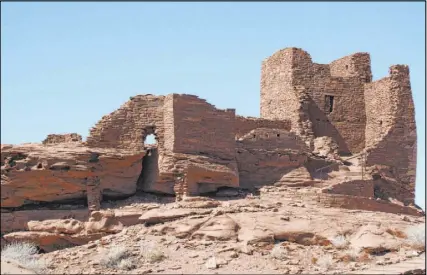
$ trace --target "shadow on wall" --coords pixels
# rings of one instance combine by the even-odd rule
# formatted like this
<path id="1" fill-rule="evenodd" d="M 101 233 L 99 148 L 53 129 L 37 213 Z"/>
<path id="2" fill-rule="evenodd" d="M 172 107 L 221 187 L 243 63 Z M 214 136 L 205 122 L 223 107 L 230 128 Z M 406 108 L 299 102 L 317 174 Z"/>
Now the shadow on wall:
<path id="1" fill-rule="evenodd" d="M 159 158 L 158 145 L 158 139 L 155 126 L 148 126 L 141 131 L 143 131 L 142 135 L 143 139 L 144 149 L 146 150 L 146 154 L 142 160 L 142 170 L 137 182 L 137 191 L 143 191 L 150 190 L 152 186 L 154 186 L 158 178 L 159 172 L 159 167 L 158 162 Z"/>
<path id="2" fill-rule="evenodd" d="M 329 174 L 333 171 L 338 171 L 339 169 L 339 165 L 338 163 L 322 159 L 309 158 L 307 162 L 306 161 L 305 166 L 313 179 L 316 180 L 326 180 L 329 178 Z"/>
<path id="3" fill-rule="evenodd" d="M 158 161 L 159 156 L 157 148 L 151 148 L 147 150 L 147 154 L 143 157 L 142 164 L 142 170 L 137 183 L 137 190 L 140 191 L 150 190 L 151 185 L 152 187 L 156 183 L 158 176 L 159 172 Z"/>
<path id="4" fill-rule="evenodd" d="M 343 155 L 347 155 L 352 154 L 345 140 L 341 135 L 337 129 L 330 121 L 326 114 L 318 107 L 314 101 L 310 97 L 309 102 L 309 114 L 310 118 L 313 123 L 313 130 L 315 137 L 328 136 L 333 138 L 337 143 L 339 147 L 339 154 Z"/>
<path id="5" fill-rule="evenodd" d="M 383 179 L 381 175 L 377 176 L 377 184 L 378 190 L 384 193 L 386 192 L 388 196 L 393 197 L 401 201 L 406 205 L 410 203 L 414 203 L 415 196 L 414 192 L 415 188 L 415 170 L 411 172 L 405 167 L 409 167 L 409 159 L 408 154 L 411 154 L 413 147 L 417 141 L 413 140 L 408 140 L 404 141 L 399 139 L 400 133 L 396 133 L 397 129 L 392 129 L 367 155 L 366 164 L 368 166 L 374 165 L 378 167 L 381 165 L 387 167 L 387 169 L 381 169 L 381 174 L 388 173 L 389 178 L 396 179 L 396 183 L 391 184 L 389 180 Z M 393 147 L 393 150 L 388 149 Z"/>

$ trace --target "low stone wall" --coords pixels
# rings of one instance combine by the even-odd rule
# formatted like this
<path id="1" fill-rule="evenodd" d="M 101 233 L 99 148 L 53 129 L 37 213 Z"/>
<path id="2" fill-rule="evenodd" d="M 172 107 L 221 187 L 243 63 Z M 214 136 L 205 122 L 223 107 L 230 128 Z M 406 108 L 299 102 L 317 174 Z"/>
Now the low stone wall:
<path id="1" fill-rule="evenodd" d="M 71 133 L 67 134 L 49 134 L 46 138 L 46 139 L 41 142 L 44 144 L 54 144 L 63 143 L 78 142 L 82 142 L 82 136 L 76 133 Z"/>

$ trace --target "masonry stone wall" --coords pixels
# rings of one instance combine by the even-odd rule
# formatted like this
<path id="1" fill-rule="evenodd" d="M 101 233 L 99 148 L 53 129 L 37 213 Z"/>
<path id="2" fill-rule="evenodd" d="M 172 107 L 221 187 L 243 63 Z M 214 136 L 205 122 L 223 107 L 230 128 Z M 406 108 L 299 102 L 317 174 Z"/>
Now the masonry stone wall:
<path id="1" fill-rule="evenodd" d="M 238 165 L 240 183 L 240 187 L 251 188 L 257 185 L 272 184 L 280 180 L 285 175 L 294 169 L 302 166 L 307 162 L 307 158 L 306 154 L 309 150 L 305 143 L 300 137 L 293 133 L 282 129 L 276 129 L 260 128 L 251 131 L 240 138 L 237 142 L 236 157 Z"/>
<path id="2" fill-rule="evenodd" d="M 310 55 L 301 49 L 289 48 L 278 52 L 264 62 L 262 67 L 261 88 L 261 116 L 265 118 L 288 119 L 292 122 L 292 128 L 304 135 L 304 130 L 308 125 L 313 133 L 314 137 L 329 136 L 335 139 L 338 144 L 340 153 L 355 153 L 363 150 L 365 142 L 365 127 L 366 123 L 364 91 L 364 83 L 371 80 L 370 59 L 368 54 L 360 53 L 340 59 L 329 64 L 319 64 L 313 63 Z M 301 108 L 305 101 L 298 100 L 302 92 L 308 95 L 307 107 Z M 332 107 L 329 101 L 333 97 Z M 311 122 L 306 124 L 302 123 L 308 120 Z"/>
<path id="3" fill-rule="evenodd" d="M 288 120 L 273 120 L 258 118 L 250 117 L 236 116 L 235 121 L 235 128 L 236 138 L 239 138 L 246 134 L 252 130 L 256 129 L 261 128 L 280 129 L 290 131 L 291 129 L 291 122 Z"/>
<path id="4" fill-rule="evenodd" d="M 356 53 L 336 60 L 328 64 L 315 64 L 308 53 L 299 48 L 286 48 L 275 53 L 270 57 L 263 61 L 261 76 L 261 117 L 266 119 L 289 120 L 291 124 L 291 131 L 300 136 L 312 148 L 314 138 L 328 136 L 337 141 L 339 154 L 353 154 L 362 152 L 367 148 L 368 156 L 365 165 L 377 167 L 378 175 L 391 174 L 385 181 L 394 184 L 386 193 L 408 203 L 413 202 L 415 186 L 416 154 L 416 133 L 414 109 L 409 76 L 408 66 L 397 65 L 390 67 L 390 76 L 373 83 L 369 53 Z M 376 190 L 386 190 L 375 180 Z"/>
<path id="5" fill-rule="evenodd" d="M 343 57 L 334 61 L 329 64 L 330 71 L 331 77 L 354 77 L 359 78 L 361 82 L 368 83 L 372 81 L 372 75 L 370 63 L 371 63 L 369 53 L 355 53 L 355 54 Z"/>
<path id="6" fill-rule="evenodd" d="M 396 190 L 396 195 L 402 200 L 407 203 L 413 202 L 414 198 L 416 167 L 416 140 L 417 142 L 415 119 L 415 111 L 412 97 L 409 74 L 409 67 L 402 65 L 395 65 L 390 67 L 390 76 L 366 85 L 365 91 L 367 120 L 366 129 L 366 137 L 368 153 L 366 165 L 386 166 L 390 173 L 397 179 L 400 184 L 400 190 Z"/>
<path id="7" fill-rule="evenodd" d="M 293 133 L 285 130 L 280 129 L 258 128 L 249 132 L 245 135 L 240 138 L 237 142 L 238 146 L 248 149 L 258 149 L 271 150 L 284 149 L 297 150 L 301 152 L 307 153 L 309 151 L 306 145 L 300 137 Z"/>
<path id="8" fill-rule="evenodd" d="M 165 96 L 164 100 L 163 111 L 163 118 L 164 136 L 166 137 L 163 143 L 164 144 L 164 148 L 163 149 L 171 153 L 174 149 L 175 133 L 174 131 L 175 127 L 174 122 L 175 124 L 174 117 L 174 95 L 172 94 L 168 94 L 170 95 Z"/>
<path id="9" fill-rule="evenodd" d="M 235 113 L 234 109 L 228 110 L 219 110 L 204 100 L 192 95 L 179 95 L 175 94 L 173 101 L 174 137 L 173 153 L 183 153 L 201 155 L 207 155 L 224 159 L 233 160 L 235 155 L 235 136 L 234 132 L 235 124 Z"/>
<path id="10" fill-rule="evenodd" d="M 76 133 L 70 133 L 68 134 L 49 134 L 46 138 L 46 139 L 41 142 L 44 144 L 53 144 L 62 143 L 77 142 L 81 142 L 82 140 L 82 136 Z"/>
<path id="11" fill-rule="evenodd" d="M 301 103 L 298 98 L 298 94 L 293 86 L 292 79 L 293 67 L 292 69 L 293 50 L 291 47 L 277 52 L 267 59 L 263 61 L 261 71 L 261 87 L 260 110 L 261 118 L 275 120 L 289 120 L 294 131 L 297 131 L 299 127 Z"/>
<path id="12" fill-rule="evenodd" d="M 159 141 L 158 148 L 163 148 L 164 137 L 163 118 L 163 108 L 164 96 L 142 95 L 130 98 L 132 99 L 121 106 L 121 107 L 110 114 L 103 117 L 91 130 L 86 142 L 89 147 L 111 148 L 126 149 L 141 152 L 144 147 L 145 130 L 154 131 Z"/>
<path id="13" fill-rule="evenodd" d="M 378 81 L 372 82 L 369 53 L 358 53 L 340 58 L 328 64 L 315 64 L 308 53 L 299 48 L 287 48 L 277 52 L 262 62 L 260 102 L 261 118 L 236 116 L 234 109 L 221 110 L 196 96 L 185 94 L 172 94 L 165 96 L 141 95 L 132 98 L 117 110 L 102 118 L 91 130 L 86 143 L 90 147 L 101 147 L 125 149 L 137 152 L 145 151 L 144 141 L 147 135 L 154 134 L 157 140 L 157 148 L 143 160 L 143 170 L 138 183 L 140 190 L 174 194 L 176 173 L 186 173 L 186 190 L 192 194 L 214 190 L 219 186 L 250 186 L 273 183 L 293 169 L 303 166 L 309 170 L 299 176 L 308 178 L 319 164 L 306 156 L 315 149 L 315 141 L 320 137 L 331 137 L 337 144 L 339 153 L 348 155 L 367 151 L 366 165 L 377 170 L 373 175 L 373 186 L 355 182 L 336 187 L 334 191 L 369 196 L 374 187 L 375 196 L 391 196 L 406 202 L 413 202 L 415 186 L 416 136 L 414 109 L 409 78 L 409 69 L 401 64 L 390 67 L 390 76 Z M 43 143 L 63 141 L 68 138 L 50 136 Z M 393 188 L 387 188 L 387 184 L 392 184 Z"/>

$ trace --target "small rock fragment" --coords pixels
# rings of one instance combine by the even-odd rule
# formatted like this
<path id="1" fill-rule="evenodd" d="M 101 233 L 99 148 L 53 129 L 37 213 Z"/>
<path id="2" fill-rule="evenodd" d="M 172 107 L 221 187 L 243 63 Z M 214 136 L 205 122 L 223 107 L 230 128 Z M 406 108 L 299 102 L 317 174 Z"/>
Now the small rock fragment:
<path id="1" fill-rule="evenodd" d="M 216 269 L 218 266 L 218 264 L 215 257 L 212 257 L 208 259 L 205 264 L 206 268 L 211 269 Z"/>

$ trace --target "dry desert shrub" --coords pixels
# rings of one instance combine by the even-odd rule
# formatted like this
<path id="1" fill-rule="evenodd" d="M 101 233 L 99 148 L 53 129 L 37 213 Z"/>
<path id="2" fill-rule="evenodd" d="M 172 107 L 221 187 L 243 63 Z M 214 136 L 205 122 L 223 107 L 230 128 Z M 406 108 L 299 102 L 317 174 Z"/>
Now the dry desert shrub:
<path id="1" fill-rule="evenodd" d="M 127 248 L 124 246 L 114 246 L 105 254 L 103 256 L 100 261 L 100 264 L 106 267 L 111 268 L 117 267 L 119 268 L 128 269 L 132 269 L 133 265 L 130 265 L 130 259 L 128 259 L 130 255 Z"/>
<path id="2" fill-rule="evenodd" d="M 286 251 L 282 245 L 280 244 L 275 244 L 270 253 L 271 257 L 273 257 L 275 259 L 282 260 L 286 258 Z"/>
<path id="3" fill-rule="evenodd" d="M 152 250 L 145 255 L 145 258 L 151 263 L 159 262 L 166 258 L 165 254 L 160 250 L 159 249 L 156 249 Z"/>
<path id="4" fill-rule="evenodd" d="M 143 256 L 148 262 L 152 263 L 159 262 L 165 259 L 166 257 L 165 253 L 161 250 L 157 244 L 152 242 L 150 243 L 143 243 L 141 246 L 141 248 Z"/>
<path id="5" fill-rule="evenodd" d="M 333 243 L 331 244 L 337 248 L 342 249 L 347 247 L 349 243 L 347 239 L 344 235 L 338 235 L 336 236 L 329 240 L 331 241 L 329 242 Z"/>
<path id="6" fill-rule="evenodd" d="M 408 243 L 416 250 L 425 251 L 425 224 L 417 224 L 406 229 L 406 234 Z"/>
<path id="7" fill-rule="evenodd" d="M 35 244 L 29 243 L 22 242 L 22 243 L 15 242 L 9 244 L 5 246 L 1 252 L 1 259 L 7 259 L 11 260 L 15 262 L 24 268 L 33 271 L 38 274 L 45 273 L 47 267 L 47 263 L 43 260 L 37 258 L 38 249 Z"/>
<path id="8" fill-rule="evenodd" d="M 133 260 L 130 258 L 124 258 L 126 259 L 122 259 L 117 266 L 119 269 L 124 270 L 131 270 L 135 268 L 136 267 Z"/>
<path id="9" fill-rule="evenodd" d="M 316 263 L 318 266 L 327 270 L 333 265 L 333 258 L 331 254 L 326 254 L 317 259 Z"/>

